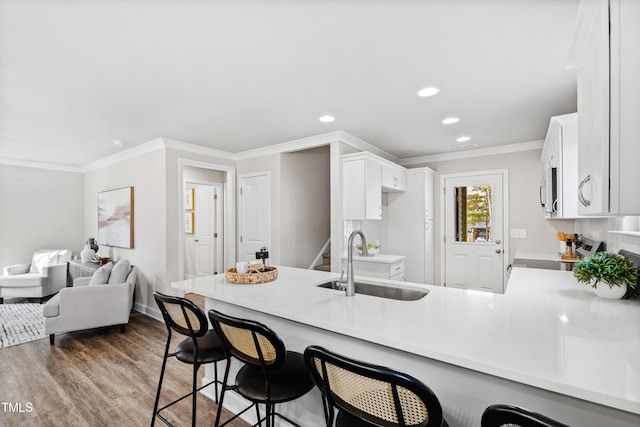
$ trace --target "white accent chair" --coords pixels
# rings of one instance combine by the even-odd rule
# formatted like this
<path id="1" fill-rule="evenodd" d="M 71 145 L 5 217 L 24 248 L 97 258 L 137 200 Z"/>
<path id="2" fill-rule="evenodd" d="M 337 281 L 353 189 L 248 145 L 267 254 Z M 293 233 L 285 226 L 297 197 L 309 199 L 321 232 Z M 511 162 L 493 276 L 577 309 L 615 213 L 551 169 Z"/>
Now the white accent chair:
<path id="1" fill-rule="evenodd" d="M 23 264 L 11 265 L 4 268 L 3 276 L 0 276 L 0 305 L 4 297 L 40 298 L 41 304 L 45 297 L 55 294 L 67 285 L 67 263 L 71 260 L 72 252 L 68 250 L 55 250 L 46 249 L 35 251 L 30 264 Z"/>
<path id="2" fill-rule="evenodd" d="M 122 260 L 115 264 L 109 263 L 96 271 L 92 277 L 83 277 L 75 279 L 72 287 L 65 288 L 47 302 L 42 310 L 45 318 L 45 334 L 49 335 L 51 345 L 55 344 L 55 334 L 109 326 L 120 325 L 120 329 L 123 333 L 133 307 L 135 285 L 137 280 L 138 270 L 135 266 L 130 266 L 127 260 Z M 121 268 L 121 263 L 126 264 L 126 270 Z"/>

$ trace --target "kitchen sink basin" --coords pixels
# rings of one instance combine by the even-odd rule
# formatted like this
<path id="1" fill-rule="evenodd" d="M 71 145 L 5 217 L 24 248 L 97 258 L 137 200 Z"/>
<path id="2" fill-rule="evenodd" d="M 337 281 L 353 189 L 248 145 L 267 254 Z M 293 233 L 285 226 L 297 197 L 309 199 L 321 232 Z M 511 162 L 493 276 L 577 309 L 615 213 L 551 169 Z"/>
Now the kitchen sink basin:
<path id="1" fill-rule="evenodd" d="M 391 286 L 359 281 L 355 281 L 355 293 L 390 299 L 405 301 L 415 301 L 425 297 L 429 292 L 415 289 Z M 339 290 L 344 290 L 346 285 L 342 283 L 338 283 L 338 280 L 333 280 L 321 283 L 316 286 L 323 288 Z"/>

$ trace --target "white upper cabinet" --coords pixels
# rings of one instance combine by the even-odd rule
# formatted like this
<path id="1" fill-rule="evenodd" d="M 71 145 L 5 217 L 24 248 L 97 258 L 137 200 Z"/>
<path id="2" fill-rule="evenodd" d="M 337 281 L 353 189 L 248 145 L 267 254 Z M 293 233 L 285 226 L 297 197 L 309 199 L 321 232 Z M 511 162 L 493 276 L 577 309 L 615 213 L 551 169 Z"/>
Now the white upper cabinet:
<path id="1" fill-rule="evenodd" d="M 377 220 L 382 219 L 382 202 L 381 185 L 382 171 L 381 164 L 372 158 L 361 155 L 347 155 L 343 157 L 343 216 L 345 220 Z"/>
<path id="2" fill-rule="evenodd" d="M 581 215 L 588 215 L 608 213 L 609 193 L 608 179 L 609 175 L 609 41 L 608 0 L 589 0 L 581 2 L 579 15 L 574 54 L 577 68 L 578 138 L 579 142 L 578 159 L 578 193 L 579 205 L 578 210 Z"/>
<path id="3" fill-rule="evenodd" d="M 572 58 L 577 70 L 578 117 L 578 170 L 578 214 L 583 215 L 616 214 L 640 214 L 640 200 L 636 188 L 640 178 L 640 169 L 637 165 L 640 154 L 640 149 L 637 139 L 640 132 L 640 122 L 637 118 L 640 108 L 640 86 L 637 79 L 640 74 L 640 50 L 637 45 L 640 35 L 640 3 L 636 0 L 583 0 L 580 6 L 577 31 L 572 53 Z"/>
<path id="4" fill-rule="evenodd" d="M 572 113 L 551 118 L 541 157 L 544 176 L 540 197 L 541 203 L 544 207 L 545 217 L 557 219 L 564 218 L 578 218 L 578 199 L 577 195 L 578 183 L 578 113 Z"/>
<path id="5" fill-rule="evenodd" d="M 396 165 L 386 164 L 382 164 L 382 191 L 389 192 L 397 192 L 406 191 L 406 169 L 400 166 Z"/>
<path id="6" fill-rule="evenodd" d="M 382 192 L 402 192 L 406 190 L 406 169 L 387 160 L 367 152 L 342 155 L 343 175 L 343 220 L 359 220 L 382 219 Z"/>
<path id="7" fill-rule="evenodd" d="M 640 193 L 637 188 L 640 181 L 640 62 L 640 1 L 634 0 L 611 1 L 610 13 L 611 33 L 611 84 L 610 88 L 611 106 L 610 159 L 610 212 L 621 215 L 640 215 Z"/>

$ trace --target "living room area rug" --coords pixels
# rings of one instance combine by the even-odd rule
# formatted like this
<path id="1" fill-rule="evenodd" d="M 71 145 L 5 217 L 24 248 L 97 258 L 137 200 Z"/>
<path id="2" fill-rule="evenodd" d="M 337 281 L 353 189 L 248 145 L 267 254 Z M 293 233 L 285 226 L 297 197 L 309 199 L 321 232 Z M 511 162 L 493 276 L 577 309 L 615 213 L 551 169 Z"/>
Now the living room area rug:
<path id="1" fill-rule="evenodd" d="M 45 338 L 44 328 L 43 305 L 27 299 L 23 301 L 7 303 L 5 298 L 5 303 L 0 305 L 0 348 L 8 347 Z"/>

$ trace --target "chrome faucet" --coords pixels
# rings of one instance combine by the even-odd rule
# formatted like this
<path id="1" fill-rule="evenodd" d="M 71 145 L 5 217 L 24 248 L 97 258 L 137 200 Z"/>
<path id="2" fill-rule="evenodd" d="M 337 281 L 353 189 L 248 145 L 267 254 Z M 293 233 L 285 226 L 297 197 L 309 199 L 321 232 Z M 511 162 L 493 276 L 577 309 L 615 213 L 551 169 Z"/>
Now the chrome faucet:
<path id="1" fill-rule="evenodd" d="M 355 236 L 359 235 L 361 239 L 362 249 L 362 256 L 369 256 L 368 252 L 366 239 L 362 231 L 358 230 L 354 230 L 350 235 L 348 241 L 348 264 L 347 268 L 346 291 L 346 296 L 355 296 L 355 285 L 353 267 L 353 241 Z"/>

